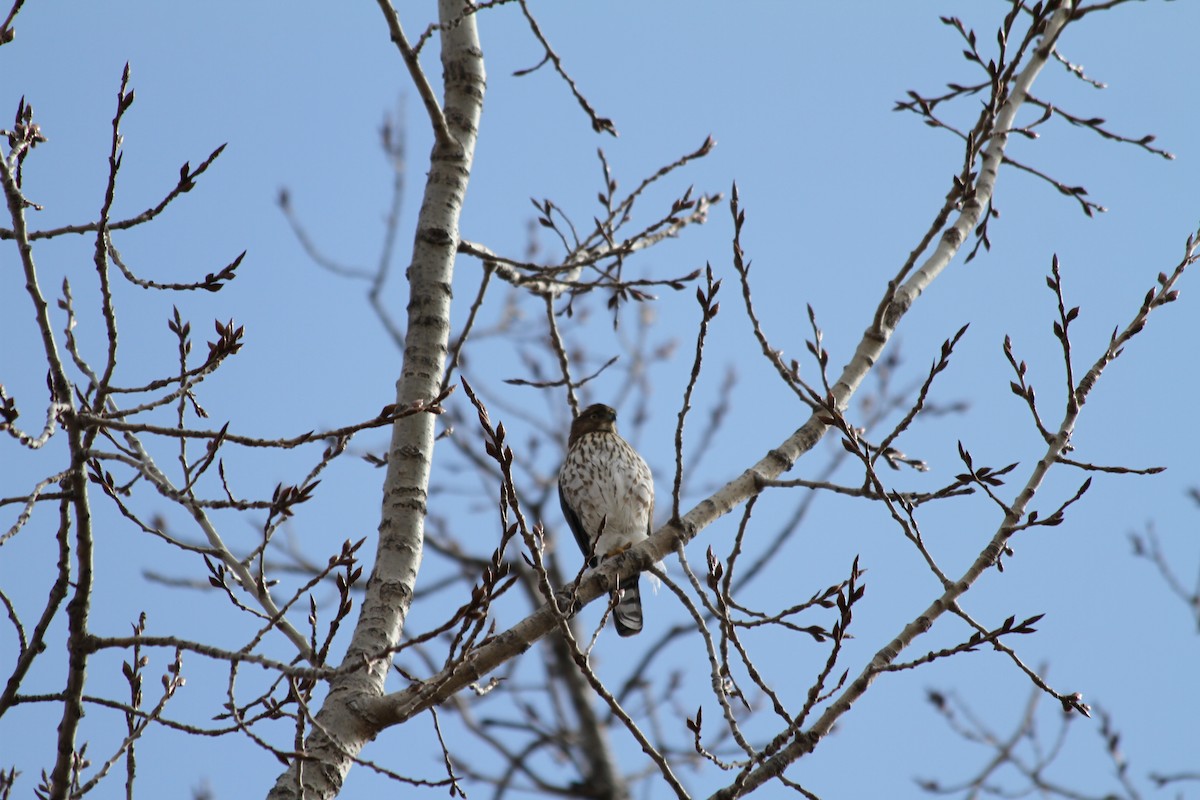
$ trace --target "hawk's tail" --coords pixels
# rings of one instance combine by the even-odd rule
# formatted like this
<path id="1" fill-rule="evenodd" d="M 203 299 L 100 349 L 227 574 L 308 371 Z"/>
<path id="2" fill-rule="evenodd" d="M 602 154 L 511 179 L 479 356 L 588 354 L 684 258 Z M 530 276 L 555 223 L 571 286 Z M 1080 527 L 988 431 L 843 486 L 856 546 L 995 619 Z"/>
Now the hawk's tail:
<path id="1" fill-rule="evenodd" d="M 639 584 L 639 574 L 636 573 L 621 580 L 620 587 L 620 598 L 614 608 L 614 621 L 618 634 L 623 637 L 631 636 L 641 632 L 643 625 L 643 618 Z"/>

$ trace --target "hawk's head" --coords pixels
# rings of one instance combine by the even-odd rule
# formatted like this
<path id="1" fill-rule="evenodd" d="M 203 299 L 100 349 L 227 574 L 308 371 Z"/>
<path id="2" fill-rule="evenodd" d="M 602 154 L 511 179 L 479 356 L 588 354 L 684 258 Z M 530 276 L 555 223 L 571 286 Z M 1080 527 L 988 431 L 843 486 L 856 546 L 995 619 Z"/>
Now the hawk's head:
<path id="1" fill-rule="evenodd" d="M 612 407 L 602 404 L 594 404 L 583 410 L 573 422 L 571 428 L 569 442 L 574 442 L 584 434 L 596 432 L 616 433 L 616 412 Z"/>

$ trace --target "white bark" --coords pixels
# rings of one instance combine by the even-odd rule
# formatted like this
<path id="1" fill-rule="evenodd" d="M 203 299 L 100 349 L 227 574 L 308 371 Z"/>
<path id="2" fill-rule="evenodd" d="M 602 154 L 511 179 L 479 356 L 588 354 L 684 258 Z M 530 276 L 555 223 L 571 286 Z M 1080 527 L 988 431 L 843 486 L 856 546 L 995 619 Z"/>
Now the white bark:
<path id="1" fill-rule="evenodd" d="M 304 754 L 277 781 L 270 798 L 327 798 L 337 796 L 356 755 L 381 729 L 379 719 L 367 714 L 367 700 L 381 696 L 392 657 L 371 658 L 372 654 L 386 653 L 399 642 L 421 562 L 426 506 L 435 435 L 433 414 L 413 414 L 396 421 L 392 433 L 375 564 L 344 664 L 369 664 L 333 679 L 327 699 L 315 717 L 315 726 L 305 742 Z M 440 391 L 449 339 L 452 275 L 459 238 L 458 224 L 470 174 L 485 86 L 485 73 L 474 15 L 462 16 L 468 5 L 462 0 L 439 0 L 444 87 L 442 116 L 451 141 L 439 134 L 434 145 L 408 273 L 409 297 L 405 347 L 401 372 L 396 385 L 396 403 L 402 407 L 435 398 Z"/>

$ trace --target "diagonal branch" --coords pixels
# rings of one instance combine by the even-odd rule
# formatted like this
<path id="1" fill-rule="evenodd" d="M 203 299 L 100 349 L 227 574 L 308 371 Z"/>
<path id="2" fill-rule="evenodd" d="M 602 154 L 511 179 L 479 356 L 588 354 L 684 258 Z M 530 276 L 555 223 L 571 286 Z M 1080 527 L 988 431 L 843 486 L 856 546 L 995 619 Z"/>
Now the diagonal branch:
<path id="1" fill-rule="evenodd" d="M 1031 60 L 1016 77 L 992 127 L 1000 132 L 988 139 L 976 187 L 930 255 L 895 291 L 875 323 L 867 330 L 852 359 L 831 388 L 832 402 L 840 409 L 844 409 L 888 343 L 900 321 L 924 291 L 953 260 L 992 199 L 1010 128 L 1027 90 L 1046 63 L 1069 15 L 1069 6 L 1063 6 L 1049 19 Z M 814 413 L 808 421 L 744 472 L 704 500 L 676 522 L 666 524 L 643 543 L 616 557 L 607 560 L 575 587 L 568 587 L 557 595 L 559 607 L 568 607 L 571 600 L 586 604 L 605 594 L 620 574 L 628 574 L 631 569 L 644 570 L 761 490 L 762 481 L 777 478 L 820 441 L 828 426 Z M 398 724 L 478 680 L 554 629 L 557 623 L 549 604 L 543 604 L 537 611 L 470 653 L 452 674 L 439 674 L 424 683 L 381 698 L 371 704 L 371 716 L 383 726 Z M 747 777 L 740 793 L 747 792 L 778 774 L 812 746 L 808 737 L 803 735 Z M 869 686 L 876 673 L 870 667 L 845 690 L 813 727 L 821 736 Z M 914 622 L 888 647 L 880 651 L 881 665 L 889 662 L 925 628 Z M 1062 447 L 1056 447 L 1030 482 L 1035 489 Z M 993 545 L 988 546 L 980 572 L 994 561 Z M 947 610 L 940 599 L 931 609 L 933 619 Z"/>

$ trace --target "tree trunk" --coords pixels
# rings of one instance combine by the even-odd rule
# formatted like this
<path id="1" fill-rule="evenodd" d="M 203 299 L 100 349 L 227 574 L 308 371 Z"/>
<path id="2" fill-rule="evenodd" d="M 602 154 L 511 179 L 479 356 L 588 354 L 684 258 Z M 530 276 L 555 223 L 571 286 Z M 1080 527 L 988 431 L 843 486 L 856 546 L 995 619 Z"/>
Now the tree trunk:
<path id="1" fill-rule="evenodd" d="M 435 436 L 433 414 L 415 414 L 398 419 L 392 430 L 375 563 L 344 665 L 368 665 L 335 678 L 304 746 L 304 757 L 295 759 L 270 792 L 270 798 L 330 798 L 338 794 L 356 755 L 382 728 L 378 721 L 367 716 L 364 700 L 381 696 L 392 661 L 391 651 L 400 639 L 421 562 L 427 499 Z M 407 271 L 409 297 L 405 345 L 401 373 L 397 381 L 396 403 L 401 408 L 432 399 L 439 394 L 448 346 L 453 268 L 459 239 L 459 220 L 469 179 L 485 87 L 485 73 L 474 14 L 463 16 L 468 5 L 461 0 L 439 1 L 444 82 L 443 113 L 444 127 L 436 138 L 414 242 L 412 263 Z M 381 3 L 401 51 L 408 51 L 390 5 Z M 405 54 L 411 71 L 416 66 Z"/>

